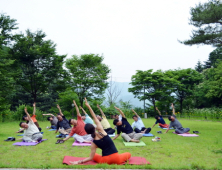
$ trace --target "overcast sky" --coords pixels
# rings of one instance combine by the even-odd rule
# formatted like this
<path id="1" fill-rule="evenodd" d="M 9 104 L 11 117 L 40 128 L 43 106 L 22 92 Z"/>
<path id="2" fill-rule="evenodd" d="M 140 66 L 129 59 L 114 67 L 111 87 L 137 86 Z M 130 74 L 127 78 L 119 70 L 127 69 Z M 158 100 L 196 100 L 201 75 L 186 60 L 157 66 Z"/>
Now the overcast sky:
<path id="1" fill-rule="evenodd" d="M 27 29 L 34 31 L 42 29 L 47 35 L 47 39 L 50 39 L 57 44 L 57 51 L 60 55 L 65 54 L 69 57 L 74 54 L 78 55 L 92 53 L 100 54 L 104 56 L 104 63 L 111 68 L 113 80 L 121 82 L 131 82 L 131 76 L 135 74 L 137 70 L 145 70 L 152 69 L 156 71 L 159 69 L 164 70 L 182 68 L 194 68 L 198 60 L 203 61 L 207 60 L 210 52 L 215 49 L 210 46 L 187 46 L 180 44 L 177 40 L 183 40 L 188 39 L 193 27 L 189 25 L 190 12 L 190 7 L 194 7 L 198 2 L 207 2 L 207 0 L 136 0 L 0 0 L 0 12 L 5 13 L 12 18 L 16 19 L 19 24 L 19 31 L 23 32 Z"/>

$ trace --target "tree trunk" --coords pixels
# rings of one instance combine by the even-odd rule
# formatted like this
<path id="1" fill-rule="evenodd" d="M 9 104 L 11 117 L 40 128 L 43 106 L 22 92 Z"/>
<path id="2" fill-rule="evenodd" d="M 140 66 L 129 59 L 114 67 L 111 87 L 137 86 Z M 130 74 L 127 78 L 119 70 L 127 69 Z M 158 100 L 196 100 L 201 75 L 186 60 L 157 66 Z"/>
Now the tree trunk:
<path id="1" fill-rule="evenodd" d="M 183 99 L 181 99 L 180 102 L 180 112 L 182 115 L 183 105 Z"/>

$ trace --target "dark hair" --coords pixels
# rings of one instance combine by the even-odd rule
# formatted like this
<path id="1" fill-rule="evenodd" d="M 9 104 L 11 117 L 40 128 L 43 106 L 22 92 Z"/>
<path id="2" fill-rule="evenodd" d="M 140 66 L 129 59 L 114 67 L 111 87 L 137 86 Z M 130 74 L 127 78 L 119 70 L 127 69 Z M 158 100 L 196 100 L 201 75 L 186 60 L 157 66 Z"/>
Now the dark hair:
<path id="1" fill-rule="evenodd" d="M 21 128 L 21 124 L 25 122 L 20 122 L 19 125 Z"/>
<path id="2" fill-rule="evenodd" d="M 69 119 L 69 123 L 71 126 L 71 120 L 73 119 Z"/>
<path id="3" fill-rule="evenodd" d="M 24 115 L 22 118 L 22 120 L 26 120 L 25 119 L 27 116 L 28 115 Z"/>
<path id="4" fill-rule="evenodd" d="M 87 123 L 84 128 L 87 134 L 91 134 L 92 138 L 95 138 L 96 134 L 95 136 L 95 128 L 92 124 L 88 123 Z"/>
<path id="5" fill-rule="evenodd" d="M 47 117 L 47 120 L 50 121 L 50 118 L 52 117 Z"/>
<path id="6" fill-rule="evenodd" d="M 156 114 L 155 119 L 158 119 L 159 116 L 157 115 Z"/>
<path id="7" fill-rule="evenodd" d="M 169 121 L 173 120 L 171 118 L 171 116 L 168 116 Z"/>
<path id="8" fill-rule="evenodd" d="M 132 118 L 136 117 L 137 119 L 137 116 L 135 115 L 133 115 Z"/>
<path id="9" fill-rule="evenodd" d="M 120 121 L 117 119 L 115 119 L 113 122 L 114 126 L 115 125 Z"/>
<path id="10" fill-rule="evenodd" d="M 118 116 L 118 114 L 116 114 L 113 116 Z"/>

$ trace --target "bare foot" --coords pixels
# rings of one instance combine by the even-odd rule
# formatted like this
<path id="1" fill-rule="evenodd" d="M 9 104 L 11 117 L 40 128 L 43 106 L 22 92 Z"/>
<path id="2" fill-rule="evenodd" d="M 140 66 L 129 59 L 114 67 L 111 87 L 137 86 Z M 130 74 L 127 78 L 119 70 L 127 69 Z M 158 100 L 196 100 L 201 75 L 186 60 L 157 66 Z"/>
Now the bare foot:
<path id="1" fill-rule="evenodd" d="M 132 142 L 139 143 L 140 141 L 139 140 L 131 139 L 130 141 Z"/>
<path id="2" fill-rule="evenodd" d="M 84 143 L 90 143 L 91 145 L 92 141 L 84 141 Z"/>

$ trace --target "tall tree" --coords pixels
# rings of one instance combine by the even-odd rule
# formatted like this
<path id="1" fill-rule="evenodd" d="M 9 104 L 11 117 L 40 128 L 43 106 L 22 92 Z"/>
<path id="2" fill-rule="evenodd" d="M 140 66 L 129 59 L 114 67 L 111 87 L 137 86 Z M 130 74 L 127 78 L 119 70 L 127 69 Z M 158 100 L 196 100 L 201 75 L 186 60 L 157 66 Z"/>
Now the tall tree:
<path id="1" fill-rule="evenodd" d="M 195 70 L 199 72 L 200 74 L 202 72 L 204 68 L 203 69 L 203 65 L 199 60 L 196 66 L 195 65 Z"/>
<path id="2" fill-rule="evenodd" d="M 200 73 L 195 70 L 189 68 L 187 69 L 180 69 L 172 71 L 173 75 L 173 77 L 178 83 L 173 87 L 175 88 L 174 93 L 176 94 L 176 98 L 180 104 L 180 111 L 182 114 L 183 106 L 183 101 L 187 98 L 192 96 L 195 86 L 197 83 L 198 85 L 202 78 L 202 77 Z"/>
<path id="3" fill-rule="evenodd" d="M 73 55 L 71 59 L 67 59 L 65 64 L 67 68 L 71 78 L 70 82 L 70 86 L 71 86 L 78 96 L 81 106 L 83 106 L 83 103 L 84 97 L 93 98 L 102 98 L 106 88 L 108 87 L 108 82 L 105 81 L 108 79 L 108 75 L 110 72 L 110 70 L 108 66 L 103 63 L 104 57 L 96 54 L 86 54 L 79 56 Z"/>
<path id="4" fill-rule="evenodd" d="M 12 60 L 9 54 L 11 42 L 12 43 L 14 39 L 15 34 L 14 36 L 12 33 L 12 31 L 18 29 L 17 24 L 15 19 L 11 19 L 10 16 L 4 15 L 5 14 L 0 14 L 0 102 L 1 104 L 0 111 L 2 114 L 3 110 L 5 110 L 9 108 L 7 97 L 11 92 L 13 90 L 13 86 L 14 82 L 13 76 L 15 72 L 13 66 L 14 60 Z"/>
<path id="5" fill-rule="evenodd" d="M 165 73 L 160 70 L 159 70 L 155 72 L 154 73 L 152 69 L 145 71 L 137 70 L 137 72 L 136 74 L 132 76 L 131 81 L 133 82 L 129 83 L 134 87 L 128 89 L 128 91 L 133 93 L 135 96 L 136 97 L 141 100 L 149 100 L 152 104 L 154 107 L 154 113 L 156 113 L 156 108 L 155 110 L 156 105 L 156 101 L 160 100 L 165 96 L 169 96 L 172 92 L 173 88 L 173 84 L 174 84 L 177 82 L 173 79 L 168 77 Z"/>
<path id="6" fill-rule="evenodd" d="M 218 47 L 222 46 L 222 26 L 221 28 L 222 20 L 222 5 L 219 0 L 208 0 L 210 1 L 204 3 L 200 3 L 194 7 L 191 8 L 190 11 L 191 16 L 190 21 L 190 25 L 192 25 L 198 29 L 194 30 L 193 30 L 189 40 L 181 41 L 180 42 L 186 45 L 213 45 L 214 47 Z"/>
<path id="7" fill-rule="evenodd" d="M 121 89 L 119 89 L 116 83 L 116 82 L 113 81 L 111 76 L 111 80 L 109 82 L 108 88 L 105 90 L 107 91 L 106 94 L 108 99 L 107 100 L 108 105 L 109 107 L 115 104 L 117 99 L 121 93 Z"/>
<path id="8" fill-rule="evenodd" d="M 22 34 L 15 39 L 16 41 L 12 49 L 11 53 L 16 62 L 17 67 L 20 69 L 19 75 L 16 79 L 17 84 L 21 85 L 26 92 L 29 93 L 35 103 L 40 94 L 47 93 L 48 89 L 51 84 L 55 84 L 62 79 L 63 75 L 64 75 L 65 71 L 62 67 L 63 65 L 63 61 L 66 55 L 56 55 L 56 45 L 50 40 L 45 40 L 46 34 L 41 31 L 38 31 L 34 33 L 27 29 L 26 35 Z"/>

